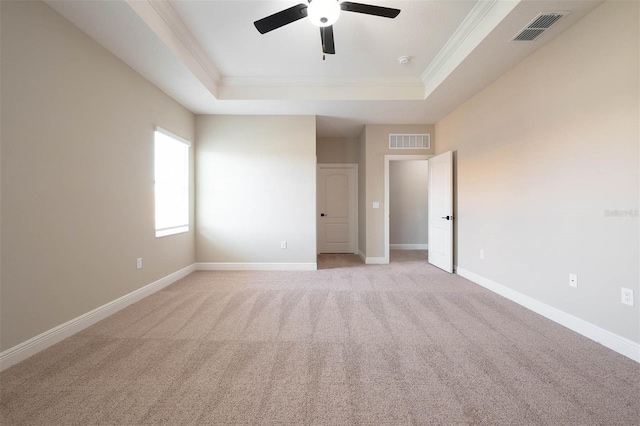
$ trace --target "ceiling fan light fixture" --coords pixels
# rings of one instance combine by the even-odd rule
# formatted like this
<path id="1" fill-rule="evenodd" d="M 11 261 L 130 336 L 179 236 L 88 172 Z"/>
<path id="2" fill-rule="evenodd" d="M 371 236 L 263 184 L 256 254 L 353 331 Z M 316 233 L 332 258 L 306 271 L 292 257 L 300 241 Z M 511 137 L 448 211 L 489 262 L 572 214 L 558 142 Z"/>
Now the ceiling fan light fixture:
<path id="1" fill-rule="evenodd" d="M 307 11 L 310 22 L 319 27 L 326 27 L 334 24 L 339 18 L 341 9 L 338 0 L 310 0 Z"/>

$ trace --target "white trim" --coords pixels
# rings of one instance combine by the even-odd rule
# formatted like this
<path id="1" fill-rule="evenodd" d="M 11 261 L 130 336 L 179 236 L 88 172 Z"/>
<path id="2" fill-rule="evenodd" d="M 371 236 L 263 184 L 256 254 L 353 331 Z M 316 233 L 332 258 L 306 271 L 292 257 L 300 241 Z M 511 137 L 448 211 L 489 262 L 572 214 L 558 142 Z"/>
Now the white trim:
<path id="1" fill-rule="evenodd" d="M 64 323 L 0 353 L 0 372 L 71 336 L 102 320 L 128 306 L 164 288 L 196 270 L 193 264 L 182 269 L 106 304 Z"/>
<path id="2" fill-rule="evenodd" d="M 366 256 L 362 251 L 358 250 L 358 255 L 365 264 L 366 264 Z"/>
<path id="3" fill-rule="evenodd" d="M 389 263 L 390 256 L 389 249 L 390 251 L 389 243 L 390 239 L 389 226 L 390 228 L 389 217 L 390 212 L 389 199 L 389 191 L 390 193 L 389 184 L 389 173 L 390 161 L 427 160 L 435 155 L 430 154 L 428 155 L 385 155 L 384 158 L 384 230 L 385 234 L 384 245 L 385 255 L 383 259 L 385 259 L 385 263 Z"/>
<path id="4" fill-rule="evenodd" d="M 224 76 L 222 79 L 222 85 L 228 87 L 278 87 L 282 88 L 293 87 L 316 87 L 325 88 L 328 86 L 342 89 L 355 87 L 366 88 L 376 88 L 380 87 L 391 88 L 401 87 L 408 88 L 415 88 L 422 85 L 422 81 L 414 76 L 406 77 L 341 77 L 330 77 L 326 76 L 310 77 L 244 77 Z"/>
<path id="5" fill-rule="evenodd" d="M 273 86 L 271 79 L 262 79 L 257 86 L 245 85 L 226 85 L 227 78 L 223 78 L 223 85 L 219 86 L 217 99 L 222 100 L 306 100 L 310 99 L 319 100 L 347 100 L 351 101 L 384 100 L 394 101 L 401 100 L 412 100 L 419 101 L 424 100 L 424 86 L 418 78 L 415 79 L 415 85 L 409 86 L 395 84 L 393 79 L 389 84 L 372 86 L 363 86 L 359 82 L 359 78 L 352 79 L 353 84 L 346 86 L 338 86 L 322 78 L 315 79 L 311 78 L 306 78 L 306 84 L 298 85 L 290 84 L 281 86 L 277 80 Z M 234 78 L 238 84 L 241 83 Z"/>
<path id="6" fill-rule="evenodd" d="M 317 270 L 317 263 L 252 263 L 230 262 L 212 262 L 208 263 L 196 263 L 195 266 L 196 270 L 217 271 L 313 271 Z"/>
<path id="7" fill-rule="evenodd" d="M 500 284 L 469 271 L 463 268 L 457 267 L 457 274 L 477 284 L 518 304 L 579 334 L 597 342 L 610 349 L 635 361 L 640 363 L 640 344 L 624 337 L 608 331 L 586 321 L 560 310 Z"/>
<path id="8" fill-rule="evenodd" d="M 184 23 L 166 0 L 148 0 L 144 1 L 134 0 L 126 0 L 127 3 L 160 39 L 184 64 L 209 91 L 214 97 L 218 98 L 218 91 L 222 76 L 199 43 Z"/>
<path id="9" fill-rule="evenodd" d="M 399 250 L 428 250 L 428 244 L 389 244 L 390 249 Z"/>

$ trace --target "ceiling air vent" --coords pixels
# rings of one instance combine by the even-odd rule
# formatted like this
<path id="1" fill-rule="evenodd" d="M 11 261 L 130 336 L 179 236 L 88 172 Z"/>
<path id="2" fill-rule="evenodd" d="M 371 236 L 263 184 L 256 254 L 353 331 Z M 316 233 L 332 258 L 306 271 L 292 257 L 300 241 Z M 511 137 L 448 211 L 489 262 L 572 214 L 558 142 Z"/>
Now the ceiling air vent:
<path id="1" fill-rule="evenodd" d="M 389 134 L 389 149 L 430 149 L 430 134 Z"/>
<path id="2" fill-rule="evenodd" d="M 511 41 L 532 41 L 534 40 L 563 17 L 569 13 L 567 12 L 544 12 L 546 13 L 541 13 L 515 36 Z"/>

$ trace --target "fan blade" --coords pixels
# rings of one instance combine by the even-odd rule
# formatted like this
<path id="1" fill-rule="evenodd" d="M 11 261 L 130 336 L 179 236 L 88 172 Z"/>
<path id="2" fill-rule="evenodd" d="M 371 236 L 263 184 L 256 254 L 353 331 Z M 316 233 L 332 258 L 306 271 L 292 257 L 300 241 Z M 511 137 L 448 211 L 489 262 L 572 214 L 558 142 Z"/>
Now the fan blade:
<path id="1" fill-rule="evenodd" d="M 320 29 L 322 45 L 323 49 L 323 53 L 328 54 L 335 54 L 334 36 L 333 31 L 333 26 L 328 26 L 326 27 L 321 27 Z"/>
<path id="2" fill-rule="evenodd" d="M 307 4 L 302 3 L 284 10 L 254 22 L 256 29 L 262 34 L 266 33 L 303 18 L 307 16 Z"/>
<path id="3" fill-rule="evenodd" d="M 395 18 L 400 13 L 399 9 L 390 8 L 351 2 L 345 1 L 340 3 L 341 9 L 345 11 L 354 12 L 378 16 L 389 18 Z"/>

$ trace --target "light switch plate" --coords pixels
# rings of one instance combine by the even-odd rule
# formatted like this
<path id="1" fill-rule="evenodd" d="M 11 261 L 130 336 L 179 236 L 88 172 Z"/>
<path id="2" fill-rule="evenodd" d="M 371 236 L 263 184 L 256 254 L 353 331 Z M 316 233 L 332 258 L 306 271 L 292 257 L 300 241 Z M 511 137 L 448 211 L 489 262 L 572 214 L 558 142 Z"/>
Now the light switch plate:
<path id="1" fill-rule="evenodd" d="M 378 209 L 380 207 L 380 203 L 378 202 L 373 202 L 373 207 L 374 209 Z"/>

